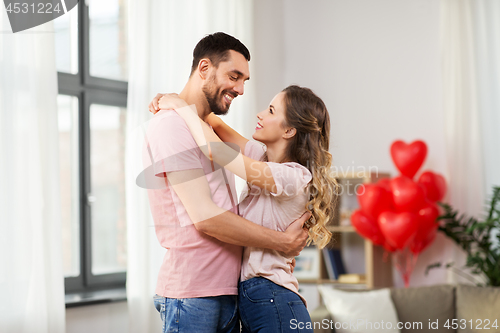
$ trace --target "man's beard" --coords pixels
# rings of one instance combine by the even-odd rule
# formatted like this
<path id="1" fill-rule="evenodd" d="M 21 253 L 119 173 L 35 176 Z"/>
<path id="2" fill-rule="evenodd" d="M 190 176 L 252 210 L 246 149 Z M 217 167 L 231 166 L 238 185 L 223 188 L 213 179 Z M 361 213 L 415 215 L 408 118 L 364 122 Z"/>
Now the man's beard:
<path id="1" fill-rule="evenodd" d="M 217 85 L 218 87 L 217 80 L 214 74 L 209 80 L 206 85 L 201 88 L 205 96 L 211 110 L 215 115 L 225 115 L 229 112 L 229 107 L 225 108 L 222 104 L 222 100 L 223 98 L 224 92 L 219 95 L 217 91 Z"/>

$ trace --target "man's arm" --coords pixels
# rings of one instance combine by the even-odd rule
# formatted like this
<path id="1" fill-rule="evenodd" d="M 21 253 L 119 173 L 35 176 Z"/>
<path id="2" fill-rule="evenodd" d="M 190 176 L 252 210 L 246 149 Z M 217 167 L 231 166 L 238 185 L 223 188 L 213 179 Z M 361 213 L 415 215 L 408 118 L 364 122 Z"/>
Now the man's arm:
<path id="1" fill-rule="evenodd" d="M 182 202 L 196 229 L 221 241 L 237 245 L 272 249 L 280 252 L 289 257 L 298 256 L 306 243 L 308 232 L 303 228 L 303 224 L 310 216 L 309 212 L 291 224 L 285 232 L 280 232 L 263 227 L 215 205 L 211 198 L 211 192 L 202 169 L 194 169 L 167 173 L 168 181 Z"/>

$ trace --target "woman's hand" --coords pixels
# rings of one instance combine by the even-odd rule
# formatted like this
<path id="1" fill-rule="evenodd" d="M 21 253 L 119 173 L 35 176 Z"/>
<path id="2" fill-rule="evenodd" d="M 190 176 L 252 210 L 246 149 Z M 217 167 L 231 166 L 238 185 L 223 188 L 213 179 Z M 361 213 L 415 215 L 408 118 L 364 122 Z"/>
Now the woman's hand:
<path id="1" fill-rule="evenodd" d="M 183 100 L 175 93 L 170 93 L 168 94 L 157 94 L 154 98 L 149 105 L 149 111 L 155 115 L 160 109 L 178 109 L 189 105 Z"/>
<path id="2" fill-rule="evenodd" d="M 180 98 L 178 94 L 174 93 L 169 93 L 171 94 L 166 94 L 161 97 L 158 102 L 159 109 L 179 109 L 188 105 L 184 100 Z"/>
<path id="3" fill-rule="evenodd" d="M 154 114 L 155 114 L 160 110 L 158 106 L 158 103 L 159 99 L 163 97 L 165 95 L 160 93 L 156 95 L 150 103 L 148 107 L 150 112 Z"/>

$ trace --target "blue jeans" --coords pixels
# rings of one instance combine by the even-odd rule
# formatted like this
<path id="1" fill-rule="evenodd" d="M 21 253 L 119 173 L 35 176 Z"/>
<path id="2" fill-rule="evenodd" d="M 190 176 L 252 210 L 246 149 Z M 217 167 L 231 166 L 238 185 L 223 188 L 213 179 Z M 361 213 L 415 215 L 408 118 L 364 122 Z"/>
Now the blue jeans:
<path id="1" fill-rule="evenodd" d="M 313 333 L 313 330 L 304 328 L 311 322 L 310 317 L 305 305 L 301 299 L 297 294 L 262 277 L 256 277 L 239 283 L 239 287 L 238 304 L 240 316 L 244 332 L 274 333 L 283 332 L 302 332 Z"/>
<path id="2" fill-rule="evenodd" d="M 162 333 L 231 333 L 240 332 L 239 321 L 237 307 L 237 295 L 228 295 L 212 297 L 188 298 L 181 299 L 169 298 L 155 295 L 154 302 L 156 308 L 160 314 L 163 324 Z"/>

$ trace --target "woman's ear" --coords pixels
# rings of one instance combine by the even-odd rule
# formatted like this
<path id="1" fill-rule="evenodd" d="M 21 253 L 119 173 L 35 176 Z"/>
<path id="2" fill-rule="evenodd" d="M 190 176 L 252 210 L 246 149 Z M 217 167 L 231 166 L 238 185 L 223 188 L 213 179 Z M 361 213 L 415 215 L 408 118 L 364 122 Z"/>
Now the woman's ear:
<path id="1" fill-rule="evenodd" d="M 204 80 L 207 78 L 211 65 L 212 65 L 210 60 L 208 58 L 204 58 L 199 61 L 198 67 L 200 78 Z"/>
<path id="2" fill-rule="evenodd" d="M 288 139 L 292 138 L 296 133 L 296 129 L 294 128 L 288 128 L 287 130 L 286 128 L 284 135 L 283 133 L 283 138 Z"/>

